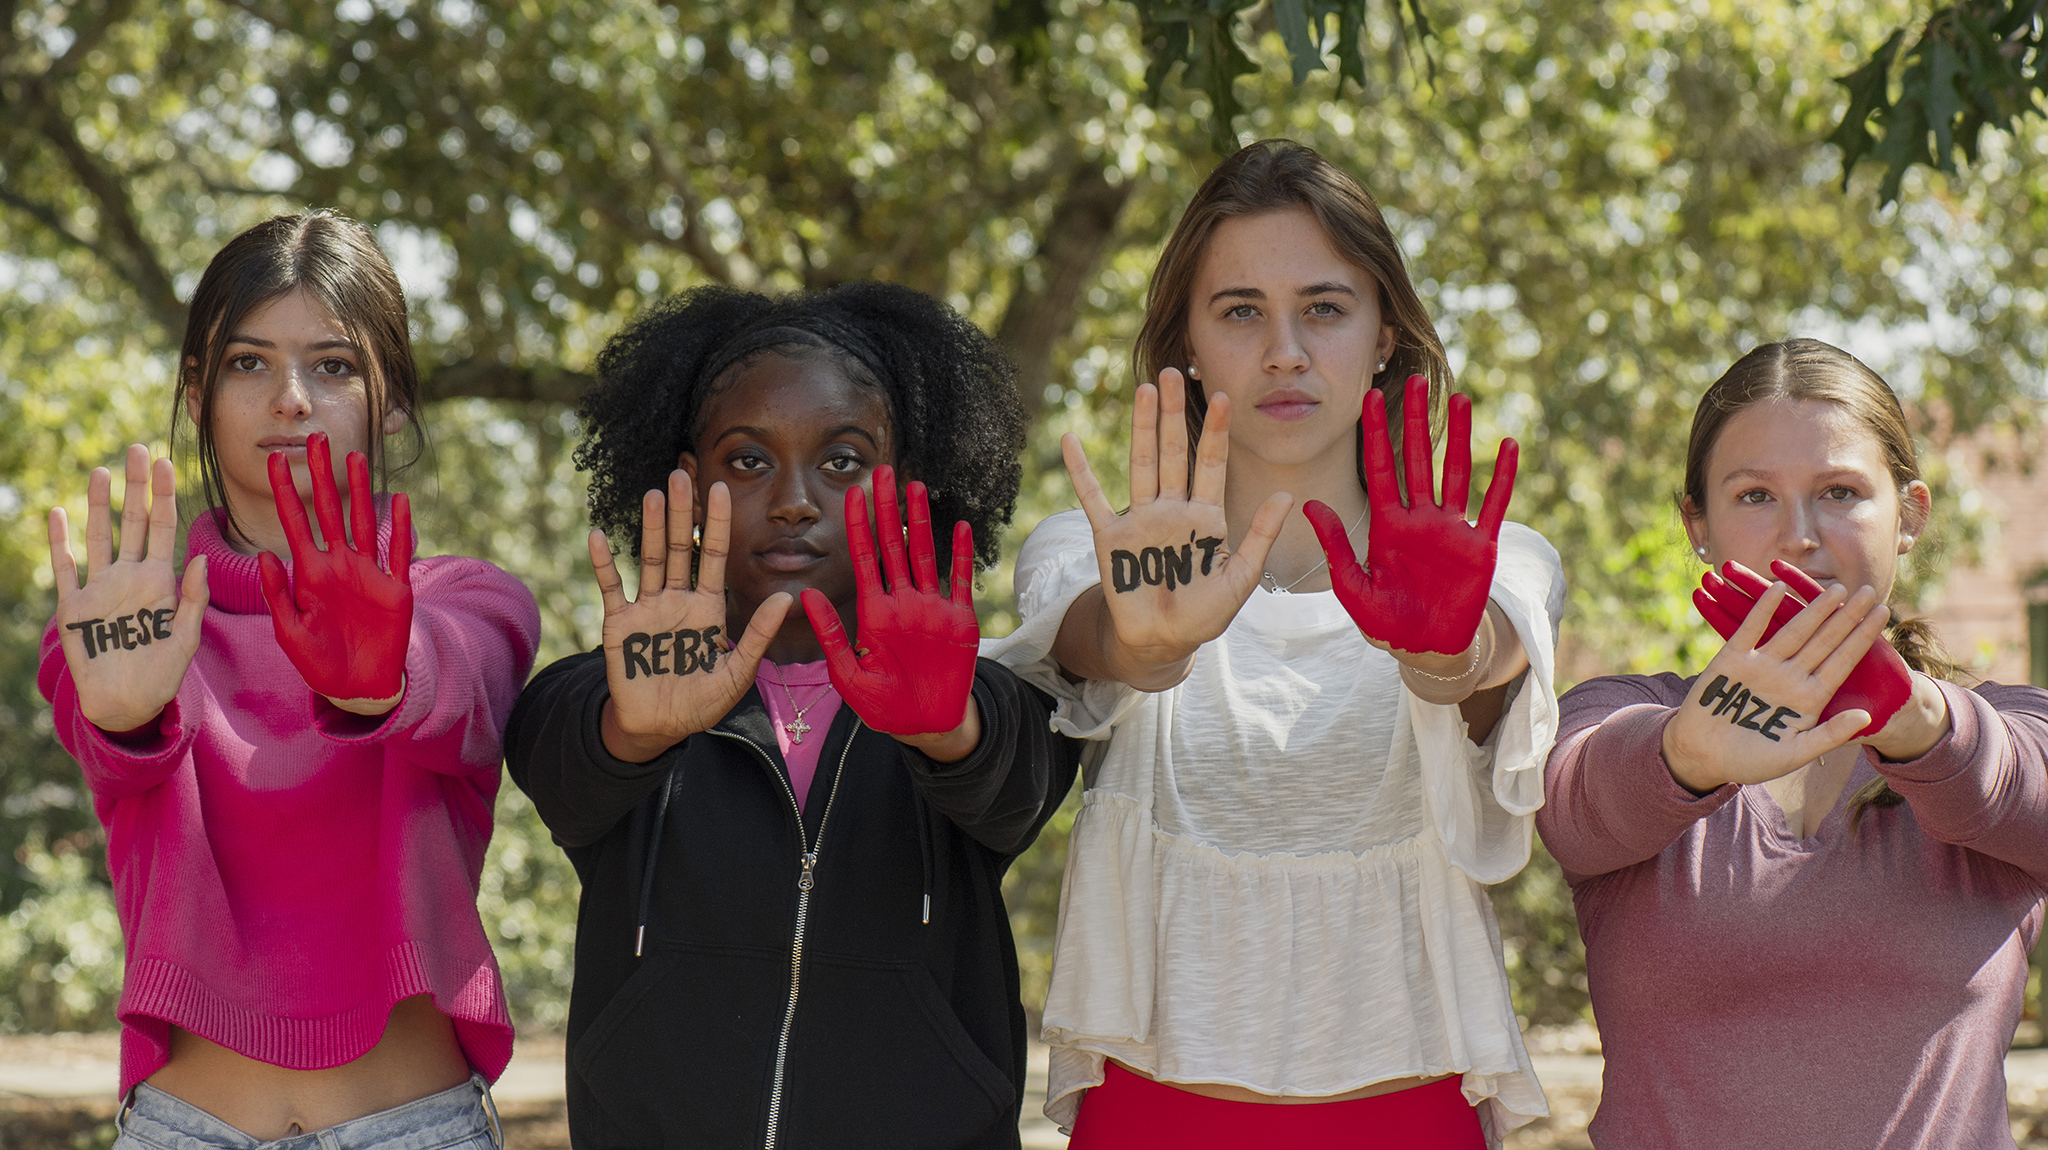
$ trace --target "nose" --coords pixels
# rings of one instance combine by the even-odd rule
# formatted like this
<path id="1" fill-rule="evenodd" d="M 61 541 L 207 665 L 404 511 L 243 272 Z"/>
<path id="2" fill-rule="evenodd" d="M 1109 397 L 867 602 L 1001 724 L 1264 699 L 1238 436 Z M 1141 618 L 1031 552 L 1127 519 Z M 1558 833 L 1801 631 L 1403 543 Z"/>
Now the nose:
<path id="1" fill-rule="evenodd" d="M 815 522 L 820 516 L 822 507 L 818 494 L 811 489 L 810 477 L 812 473 L 807 467 L 778 467 L 771 481 L 768 516 L 771 521 L 786 527 L 796 527 Z"/>
<path id="2" fill-rule="evenodd" d="M 1807 499 L 1786 500 L 1784 520 L 1781 525 L 1779 549 L 1785 559 L 1795 563 L 1808 557 L 1819 549 L 1819 518 L 1815 509 Z"/>
<path id="3" fill-rule="evenodd" d="M 1306 370 L 1310 362 L 1300 337 L 1298 316 L 1282 316 L 1279 321 L 1269 326 L 1270 335 L 1264 356 L 1264 370 L 1284 374 L 1295 374 Z"/>
<path id="4" fill-rule="evenodd" d="M 311 414 L 310 392 L 301 367 L 296 364 L 288 364 L 277 375 L 277 389 L 273 397 L 273 413 L 281 418 L 291 420 L 303 418 Z"/>

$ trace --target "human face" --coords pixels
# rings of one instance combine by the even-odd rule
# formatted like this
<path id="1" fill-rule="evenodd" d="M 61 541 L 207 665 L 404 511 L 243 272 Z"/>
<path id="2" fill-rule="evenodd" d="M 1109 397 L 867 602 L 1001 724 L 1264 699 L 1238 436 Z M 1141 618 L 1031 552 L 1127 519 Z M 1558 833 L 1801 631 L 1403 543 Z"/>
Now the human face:
<path id="1" fill-rule="evenodd" d="M 1733 560 L 1761 574 L 1774 559 L 1791 563 L 1822 584 L 1839 583 L 1852 592 L 1866 584 L 1888 599 L 1895 580 L 1898 558 L 1910 550 L 1929 515 L 1932 500 L 1927 485 L 1916 480 L 1902 492 L 1892 480 L 1879 440 L 1840 405 L 1820 400 L 1772 400 L 1752 404 L 1726 420 L 1707 459 L 1706 505 L 1686 515 L 1687 532 L 1710 566 Z"/>
<path id="2" fill-rule="evenodd" d="M 250 311 L 224 340 L 221 369 L 214 388 L 211 434 L 229 507 L 237 520 L 259 536 L 281 535 L 268 475 L 268 456 L 280 451 L 289 459 L 298 496 L 310 506 L 312 491 L 306 448 L 308 436 L 321 431 L 328 436 L 337 487 L 346 502 L 349 493 L 344 460 L 352 450 L 376 457 L 368 426 L 372 392 L 366 352 L 352 341 L 339 321 L 309 293 L 295 290 Z M 388 435 L 405 425 L 402 411 L 383 414 L 379 431 Z M 201 414 L 200 395 L 195 387 L 186 391 L 187 411 L 197 424 Z"/>
<path id="3" fill-rule="evenodd" d="M 1355 437 L 1364 393 L 1370 386 L 1378 363 L 1393 352 L 1396 332 L 1380 315 L 1378 280 L 1342 257 L 1312 212 L 1298 208 L 1231 218 L 1218 225 L 1206 245 L 1195 276 L 1188 317 L 1191 356 L 1202 390 L 1228 394 L 1232 407 L 1231 443 L 1234 461 L 1241 451 L 1279 467 L 1329 464 L 1356 474 Z"/>
<path id="4" fill-rule="evenodd" d="M 731 497 L 732 520 L 726 582 L 730 630 L 737 635 L 760 603 L 779 590 L 797 597 L 805 587 L 820 591 L 838 608 L 851 635 L 855 590 L 844 519 L 845 492 L 854 487 L 869 489 L 874 468 L 894 462 L 893 439 L 885 398 L 878 390 L 852 382 L 828 355 L 793 357 L 770 354 L 757 360 L 705 405 L 698 452 L 682 454 L 678 465 L 691 475 L 701 509 L 711 484 L 725 482 Z M 792 610 L 768 653 L 778 663 L 815 660 L 823 656 L 804 613 Z"/>

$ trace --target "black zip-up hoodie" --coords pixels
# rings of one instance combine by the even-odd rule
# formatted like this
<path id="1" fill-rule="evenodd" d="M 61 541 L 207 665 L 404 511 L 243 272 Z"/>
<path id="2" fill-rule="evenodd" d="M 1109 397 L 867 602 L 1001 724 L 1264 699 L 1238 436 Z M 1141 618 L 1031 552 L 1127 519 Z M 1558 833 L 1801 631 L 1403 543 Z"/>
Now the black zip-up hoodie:
<path id="1" fill-rule="evenodd" d="M 973 690 L 983 729 L 977 749 L 961 762 L 942 765 L 866 726 L 844 705 L 831 725 L 800 817 L 760 694 L 752 689 L 720 722 L 643 765 L 616 760 L 603 747 L 599 719 L 609 694 L 601 650 L 568 657 L 543 670 L 522 692 L 505 741 L 509 768 L 577 869 L 582 886 L 568 1032 L 567 1101 L 572 1144 L 583 1150 L 641 1147 L 1015 1148 L 1025 1069 L 1025 1026 L 1014 947 L 999 886 L 1009 864 L 1035 837 L 1073 783 L 1080 745 L 1049 730 L 1050 700 L 989 659 L 978 661 Z"/>

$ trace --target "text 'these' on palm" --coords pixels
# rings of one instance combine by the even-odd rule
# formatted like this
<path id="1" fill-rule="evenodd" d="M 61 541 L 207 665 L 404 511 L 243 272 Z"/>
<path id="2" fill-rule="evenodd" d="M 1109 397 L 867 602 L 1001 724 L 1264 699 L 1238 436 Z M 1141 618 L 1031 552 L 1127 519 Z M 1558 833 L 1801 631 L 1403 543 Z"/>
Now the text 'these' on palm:
<path id="1" fill-rule="evenodd" d="M 175 695 L 199 645 L 208 598 L 205 557 L 189 560 L 181 582 L 171 565 L 177 530 L 174 467 L 168 458 L 153 460 L 146 446 L 130 445 L 125 455 L 125 487 L 118 557 L 114 549 L 111 504 L 112 475 L 107 468 L 95 468 L 88 481 L 87 568 L 84 586 L 79 585 L 66 512 L 60 507 L 50 511 L 48 533 L 57 604 L 57 631 L 84 718 L 103 730 L 122 733 L 152 722 Z M 139 612 L 151 612 L 149 635 L 110 645 L 84 633 L 93 623 L 118 629 L 124 618 L 134 636 Z M 155 624 L 156 612 L 172 611 L 167 640 Z"/>

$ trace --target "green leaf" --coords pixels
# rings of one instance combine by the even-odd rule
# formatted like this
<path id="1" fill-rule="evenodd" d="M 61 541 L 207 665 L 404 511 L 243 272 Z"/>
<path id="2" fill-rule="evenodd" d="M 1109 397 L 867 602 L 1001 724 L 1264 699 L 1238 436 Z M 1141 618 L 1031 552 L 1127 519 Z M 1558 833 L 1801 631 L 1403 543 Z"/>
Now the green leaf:
<path id="1" fill-rule="evenodd" d="M 1319 49 L 1320 23 L 1312 26 L 1305 0 L 1273 0 L 1273 10 L 1280 34 L 1288 52 L 1294 83 L 1298 86 L 1306 81 L 1309 74 L 1324 67 Z"/>

